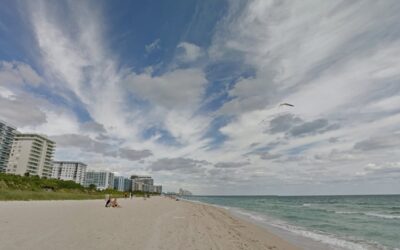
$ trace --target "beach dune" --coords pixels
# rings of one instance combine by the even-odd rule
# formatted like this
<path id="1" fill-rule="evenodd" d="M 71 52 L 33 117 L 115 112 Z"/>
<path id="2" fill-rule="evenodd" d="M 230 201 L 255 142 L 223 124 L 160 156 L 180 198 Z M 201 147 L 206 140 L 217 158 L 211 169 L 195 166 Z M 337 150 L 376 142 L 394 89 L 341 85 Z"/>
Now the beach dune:
<path id="1" fill-rule="evenodd" d="M 120 199 L 121 208 L 105 208 L 103 200 L 77 201 L 32 201 L 0 202 L 0 249 L 100 249 L 166 249 L 180 249 L 184 250 L 199 249 L 225 249 L 229 250 L 242 249 L 259 249 L 292 250 L 299 249 L 280 238 L 253 224 L 234 217 L 227 211 L 212 206 L 182 201 L 177 201 L 161 197 L 153 197 L 146 200 L 140 198 L 128 199 Z"/>

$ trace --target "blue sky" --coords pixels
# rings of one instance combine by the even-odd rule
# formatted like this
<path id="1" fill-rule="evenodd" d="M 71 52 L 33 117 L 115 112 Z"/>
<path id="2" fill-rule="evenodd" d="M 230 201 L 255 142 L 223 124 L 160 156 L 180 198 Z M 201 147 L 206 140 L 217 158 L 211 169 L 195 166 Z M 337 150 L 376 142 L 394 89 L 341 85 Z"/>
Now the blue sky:
<path id="1" fill-rule="evenodd" d="M 56 160 L 83 160 L 92 169 L 112 170 L 121 175 L 150 174 L 170 192 L 184 187 L 198 194 L 329 194 L 400 193 L 400 153 L 400 31 L 398 27 L 400 6 L 399 1 L 301 1 L 295 2 L 254 0 L 250 1 L 155 1 L 3 1 L 0 13 L 0 118 L 18 127 L 20 131 L 46 134 L 57 142 Z M 283 102 L 293 103 L 296 107 L 278 106 Z"/>

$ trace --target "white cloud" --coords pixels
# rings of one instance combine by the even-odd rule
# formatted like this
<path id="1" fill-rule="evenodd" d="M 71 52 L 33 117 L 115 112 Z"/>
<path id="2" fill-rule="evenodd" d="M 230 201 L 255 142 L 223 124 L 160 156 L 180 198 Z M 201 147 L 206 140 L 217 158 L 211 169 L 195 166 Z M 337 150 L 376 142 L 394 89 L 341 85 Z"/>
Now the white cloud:
<path id="1" fill-rule="evenodd" d="M 43 82 L 43 79 L 28 65 L 22 62 L 15 62 L 17 61 L 12 62 L 0 61 L 0 86 L 5 85 L 10 86 L 24 84 L 30 84 L 36 86 Z"/>
<path id="2" fill-rule="evenodd" d="M 183 49 L 183 51 L 178 58 L 182 61 L 185 62 L 193 62 L 200 58 L 202 54 L 201 48 L 198 46 L 194 44 L 186 42 L 182 42 L 176 47 L 182 49 Z"/>
<path id="3" fill-rule="evenodd" d="M 137 173 L 151 173 L 165 181 L 171 187 L 176 187 L 182 179 L 191 181 L 189 186 L 200 192 L 238 191 L 261 192 L 258 185 L 276 185 L 277 192 L 293 184 L 346 182 L 376 175 L 383 179 L 398 170 L 390 168 L 386 173 L 364 169 L 369 162 L 382 166 L 386 162 L 398 162 L 397 142 L 386 138 L 397 139 L 399 116 L 398 102 L 400 71 L 400 37 L 392 30 L 398 19 L 394 2 L 377 3 L 370 1 L 349 3 L 304 1 L 278 3 L 274 1 L 255 0 L 244 3 L 230 2 L 230 12 L 218 25 L 210 48 L 206 51 L 193 43 L 183 42 L 177 45 L 177 54 L 165 72 L 155 75 L 152 69 L 139 73 L 121 64 L 110 49 L 103 28 L 105 24 L 100 10 L 86 3 L 68 2 L 68 14 L 61 17 L 51 2 L 41 2 L 30 5 L 33 30 L 41 53 L 42 77 L 27 64 L 19 62 L 3 62 L 0 66 L 0 104 L 20 111 L 29 110 L 23 120 L 19 114 L 13 115 L 0 109 L 0 115 L 21 124 L 28 124 L 22 130 L 40 132 L 66 139 L 71 133 L 86 137 L 85 143 L 94 147 L 92 152 L 81 152 L 73 148 L 60 145 L 57 157 L 81 157 L 95 168 L 109 168 L 122 174 Z M 202 68 L 187 66 L 197 62 L 207 66 L 208 55 L 213 65 L 226 62 L 242 63 L 254 69 L 254 76 L 240 79 L 226 92 L 231 99 L 215 112 L 205 114 L 200 112 L 209 82 Z M 84 122 L 72 111 L 26 93 L 21 86 L 42 84 L 60 94 L 68 101 L 77 101 L 94 121 Z M 209 150 L 210 138 L 203 138 L 213 119 L 220 115 L 234 115 L 231 121 L 218 130 L 228 139 L 213 150 Z M 160 37 L 144 48 L 148 53 L 160 49 Z M 160 142 L 164 132 L 175 139 L 172 143 Z M 280 102 L 295 103 L 295 108 L 279 107 Z M 363 151 L 384 145 L 385 150 L 369 150 L 368 155 Z M 154 128 L 155 132 L 145 137 L 142 132 Z M 130 163 L 143 157 L 143 162 Z M 177 61 L 186 68 L 178 68 Z M 112 147 L 125 149 L 112 151 Z M 278 122 L 283 116 L 289 119 Z"/>
<path id="4" fill-rule="evenodd" d="M 140 98 L 150 101 L 152 104 L 161 106 L 168 109 L 174 108 L 175 109 L 192 109 L 199 105 L 203 94 L 205 85 L 207 81 L 202 71 L 197 69 L 178 69 L 160 76 L 153 77 L 148 74 L 131 74 L 126 79 L 127 84 L 131 89 L 133 93 Z"/>

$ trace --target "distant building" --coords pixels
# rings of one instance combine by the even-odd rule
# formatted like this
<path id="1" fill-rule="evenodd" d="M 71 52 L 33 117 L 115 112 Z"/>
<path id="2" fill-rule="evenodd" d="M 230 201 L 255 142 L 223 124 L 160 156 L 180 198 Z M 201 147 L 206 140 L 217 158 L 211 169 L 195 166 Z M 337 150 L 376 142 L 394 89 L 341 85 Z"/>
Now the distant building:
<path id="1" fill-rule="evenodd" d="M 84 185 L 84 180 L 87 167 L 87 165 L 83 163 L 79 162 L 65 161 L 55 161 L 53 164 L 52 174 L 52 178 L 64 180 L 70 180 L 82 185 Z"/>
<path id="2" fill-rule="evenodd" d="M 132 191 L 132 180 L 128 178 L 124 178 L 124 191 L 127 192 Z"/>
<path id="3" fill-rule="evenodd" d="M 160 185 L 155 185 L 153 191 L 155 193 L 161 194 L 162 192 L 162 186 Z"/>
<path id="4" fill-rule="evenodd" d="M 98 190 L 103 190 L 114 187 L 114 175 L 112 172 L 104 171 L 98 171 L 100 172 L 92 171 L 87 171 L 85 177 L 84 186 L 88 187 L 92 184 L 94 184 Z"/>
<path id="5" fill-rule="evenodd" d="M 141 182 L 137 182 L 134 180 L 132 180 L 132 191 L 141 191 L 143 192 L 144 190 L 143 186 L 145 185 Z"/>
<path id="6" fill-rule="evenodd" d="M 117 176 L 119 177 L 114 177 L 114 189 L 115 189 L 122 192 L 127 192 L 132 190 L 132 180 L 122 176 Z"/>
<path id="7" fill-rule="evenodd" d="M 187 190 L 185 190 L 180 188 L 178 194 L 181 196 L 189 196 L 193 194 L 189 191 Z"/>
<path id="8" fill-rule="evenodd" d="M 113 187 L 114 189 L 120 191 L 124 191 L 124 177 L 122 176 L 115 176 L 114 178 L 114 182 Z"/>
<path id="9" fill-rule="evenodd" d="M 152 177 L 148 176 L 142 176 L 132 175 L 131 178 L 133 180 L 135 180 L 135 182 L 139 182 L 149 185 L 153 185 L 154 183 L 154 181 Z"/>
<path id="10" fill-rule="evenodd" d="M 153 193 L 157 193 L 161 194 L 162 192 L 162 186 L 160 185 L 154 185 L 154 181 L 152 177 L 148 176 L 143 176 L 133 175 L 131 176 L 132 184 L 132 191 L 137 191 Z"/>
<path id="11" fill-rule="evenodd" d="M 153 187 L 154 181 L 152 177 L 148 176 L 141 176 L 133 175 L 131 176 L 132 184 L 132 191 L 152 192 L 153 192 Z"/>
<path id="12" fill-rule="evenodd" d="M 0 120 L 0 172 L 5 172 L 7 167 L 14 137 L 16 132 L 16 128 Z"/>
<path id="13" fill-rule="evenodd" d="M 23 175 L 27 173 L 31 175 L 37 175 L 37 176 L 50 178 L 52 174 L 52 161 L 53 155 L 55 148 L 55 143 L 44 136 L 36 134 L 15 134 L 6 171 L 6 173 L 21 175 Z"/>

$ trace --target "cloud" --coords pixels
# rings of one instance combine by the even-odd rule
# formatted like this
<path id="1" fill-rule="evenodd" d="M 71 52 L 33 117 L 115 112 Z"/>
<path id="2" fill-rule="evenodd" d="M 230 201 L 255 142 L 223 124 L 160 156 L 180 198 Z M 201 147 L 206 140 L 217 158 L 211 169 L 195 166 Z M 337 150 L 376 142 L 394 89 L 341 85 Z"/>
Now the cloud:
<path id="1" fill-rule="evenodd" d="M 152 53 L 152 52 L 160 49 L 161 48 L 160 45 L 160 39 L 157 39 L 155 40 L 149 44 L 145 45 L 145 49 L 147 53 Z"/>
<path id="2" fill-rule="evenodd" d="M 283 155 L 279 154 L 273 154 L 266 152 L 264 153 L 259 153 L 260 157 L 260 159 L 267 160 L 277 159 L 281 157 Z"/>
<path id="3" fill-rule="evenodd" d="M 400 134 L 393 134 L 391 135 L 385 135 L 372 137 L 368 139 L 358 142 L 354 145 L 354 149 L 362 151 L 372 151 L 379 150 L 396 147 L 400 146 Z"/>
<path id="4" fill-rule="evenodd" d="M 0 96 L 0 119 L 7 121 L 11 124 L 18 127 L 25 126 L 36 126 L 47 122 L 47 116 L 43 111 L 39 109 L 39 105 L 37 100 L 33 99 L 26 95 L 24 100 L 20 95 L 18 99 L 12 99 L 4 98 Z"/>
<path id="5" fill-rule="evenodd" d="M 333 130 L 340 128 L 340 124 L 329 124 L 328 120 L 324 119 L 317 119 L 315 120 L 310 122 L 306 122 L 300 125 L 295 126 L 289 131 L 290 135 L 295 136 L 303 136 L 315 134 L 319 133 L 323 133 L 328 131 Z"/>
<path id="6" fill-rule="evenodd" d="M 106 131 L 103 125 L 98 123 L 94 121 L 89 121 L 81 124 L 81 129 L 84 131 L 89 132 L 93 132 L 101 134 L 106 132 Z"/>
<path id="7" fill-rule="evenodd" d="M 183 62 L 192 62 L 197 60 L 202 54 L 201 48 L 198 46 L 194 44 L 186 42 L 181 42 L 177 47 L 178 49 L 182 49 L 183 50 L 182 53 L 177 57 Z"/>
<path id="8" fill-rule="evenodd" d="M 14 61 L 10 62 L 4 61 L 0 61 L 0 85 L 26 84 L 30 84 L 36 86 L 43 83 L 43 79 L 31 68 L 31 66 L 22 62 Z"/>
<path id="9" fill-rule="evenodd" d="M 161 76 L 153 77 L 147 74 L 130 74 L 125 80 L 126 84 L 133 94 L 138 97 L 146 100 L 156 106 L 160 106 L 169 109 L 175 109 L 182 110 L 195 108 L 200 104 L 201 98 L 204 92 L 204 88 L 207 81 L 203 72 L 198 69 L 178 69 L 171 72 L 168 72 Z"/>
<path id="10" fill-rule="evenodd" d="M 265 131 L 272 134 L 279 133 L 285 133 L 294 137 L 301 136 L 314 135 L 318 133 L 322 133 L 340 128 L 340 124 L 330 124 L 327 119 L 323 119 L 321 118 L 306 122 L 302 119 L 292 114 L 285 114 L 276 117 L 271 120 L 269 124 L 270 124 L 270 129 Z"/>
<path id="11" fill-rule="evenodd" d="M 357 175 L 358 178 L 367 179 L 376 179 L 393 178 L 397 180 L 397 179 L 400 175 L 400 162 L 384 162 L 386 163 L 379 164 L 371 163 L 367 164 L 367 166 L 363 168 L 363 170 L 358 172 Z"/>
<path id="12" fill-rule="evenodd" d="M 115 155 L 110 152 L 111 145 L 91 139 L 90 137 L 85 135 L 71 134 L 64 134 L 66 135 L 51 136 L 53 137 L 49 137 L 56 142 L 57 146 L 64 147 L 77 147 L 83 149 L 87 151 L 92 152 L 108 155 Z"/>
<path id="13" fill-rule="evenodd" d="M 270 121 L 270 129 L 267 131 L 270 133 L 278 133 L 285 132 L 289 130 L 294 126 L 297 124 L 303 122 L 301 121 L 303 120 L 298 117 L 296 117 L 292 114 L 283 114 L 285 115 L 281 115 L 274 118 Z"/>
<path id="14" fill-rule="evenodd" d="M 378 4 L 374 1 L 318 3 L 314 1 L 284 2 L 256 0 L 245 2 L 229 1 L 224 16 L 220 16 L 217 26 L 207 32 L 213 34 L 211 40 L 197 40 L 190 36 L 178 32 L 169 34 L 176 43 L 168 43 L 163 36 L 140 48 L 143 53 L 161 52 L 160 56 L 176 52 L 172 57 L 160 57 L 164 70 L 156 70 L 157 66 L 147 65 L 149 70 L 142 70 L 134 64 L 144 55 L 122 54 L 113 47 L 115 39 L 107 27 L 118 33 L 113 21 L 105 18 L 109 10 L 100 4 L 94 5 L 90 2 L 48 2 L 26 3 L 26 13 L 35 41 L 28 47 L 36 55 L 31 66 L 23 62 L 0 62 L 0 117 L 30 132 L 45 133 L 57 139 L 58 154 L 64 158 L 75 158 L 89 161 L 99 168 L 109 167 L 127 174 L 132 170 L 131 160 L 143 174 L 150 173 L 173 185 L 179 185 L 182 180 L 189 181 L 201 191 L 213 193 L 225 192 L 267 192 L 286 193 L 290 185 L 296 184 L 296 193 L 310 183 L 326 184 L 335 181 L 351 180 L 356 172 L 369 171 L 368 178 L 389 176 L 364 168 L 366 162 L 398 161 L 398 132 L 400 81 L 400 34 L 398 28 L 400 4 L 391 0 Z M 213 121 L 228 114 L 230 119 L 213 126 Z M 295 103 L 295 108 L 277 107 L 280 102 Z M 264 183 L 277 185 L 274 189 Z M 266 189 L 260 190 L 260 183 Z"/>
<path id="15" fill-rule="evenodd" d="M 150 150 L 135 150 L 127 148 L 120 147 L 103 142 L 100 142 L 92 139 L 88 136 L 75 134 L 64 134 L 66 135 L 52 136 L 51 139 L 55 141 L 58 147 L 74 147 L 79 148 L 88 152 L 92 152 L 115 158 L 118 156 L 121 158 L 126 159 L 132 161 L 137 161 L 148 157 L 153 155 Z"/>
<path id="16" fill-rule="evenodd" d="M 119 151 L 119 156 L 122 158 L 129 159 L 127 160 L 137 161 L 142 159 L 153 155 L 153 153 L 149 150 L 134 150 L 125 148 L 121 148 Z"/>
<path id="17" fill-rule="evenodd" d="M 217 168 L 238 168 L 246 166 L 250 164 L 250 162 L 218 162 L 218 163 L 214 165 Z"/>
<path id="18" fill-rule="evenodd" d="M 4 61 L 0 61 L 0 117 L 3 119 L 16 126 L 36 126 L 44 123 L 47 121 L 47 117 L 42 107 L 46 106 L 47 102 L 43 100 L 36 98 L 28 91 L 24 91 L 24 85 L 37 86 L 45 81 L 28 65 L 22 62 L 14 61 L 10 62 Z"/>
<path id="19" fill-rule="evenodd" d="M 196 173 L 203 170 L 202 167 L 206 165 L 209 165 L 210 163 L 204 160 L 195 160 L 187 158 L 183 158 L 179 157 L 180 158 L 163 158 L 156 161 L 151 164 L 150 164 L 148 168 L 153 171 L 175 171 L 185 173 Z"/>

